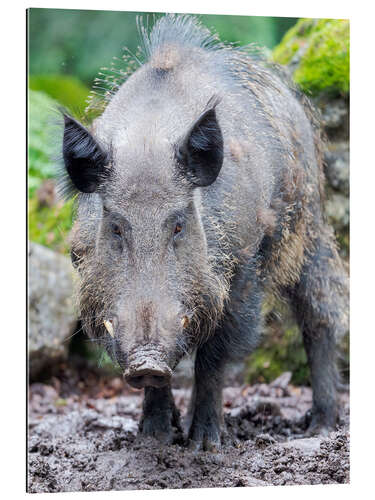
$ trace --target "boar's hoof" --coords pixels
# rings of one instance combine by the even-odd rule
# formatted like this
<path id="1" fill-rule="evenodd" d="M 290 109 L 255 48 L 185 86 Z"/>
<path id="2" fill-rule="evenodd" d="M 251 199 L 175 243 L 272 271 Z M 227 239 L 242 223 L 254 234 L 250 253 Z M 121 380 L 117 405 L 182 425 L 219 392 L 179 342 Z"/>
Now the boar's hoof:
<path id="1" fill-rule="evenodd" d="M 145 417 L 140 424 L 139 431 L 143 436 L 152 437 L 156 439 L 163 444 L 172 444 L 173 440 L 173 429 L 171 424 L 165 419 L 149 417 Z"/>
<path id="2" fill-rule="evenodd" d="M 309 437 L 317 436 L 319 435 L 320 436 L 327 437 L 330 431 L 334 430 L 333 429 L 332 427 L 329 427 L 318 422 L 314 422 L 312 421 L 307 430 L 305 434 Z"/>
<path id="3" fill-rule="evenodd" d="M 310 437 L 311 436 L 315 436 L 319 435 L 324 437 L 328 436 L 329 433 L 335 429 L 335 425 L 337 420 L 336 416 L 329 414 L 321 414 L 313 412 L 312 413 L 308 412 L 306 416 L 306 420 L 310 422 L 308 426 L 307 430 L 305 434 Z"/>
<path id="4" fill-rule="evenodd" d="M 189 431 L 188 440 L 188 448 L 195 451 L 202 451 L 218 452 L 221 448 L 220 427 L 214 424 L 205 425 L 199 424 L 194 424 L 194 421 Z"/>
<path id="5" fill-rule="evenodd" d="M 182 429 L 180 423 L 179 413 L 177 409 L 170 410 L 172 411 L 159 412 L 142 416 L 139 426 L 139 431 L 141 435 L 154 438 L 163 444 L 171 444 L 177 440 L 178 440 L 178 436 L 182 436 Z M 177 438 L 175 431 L 177 431 Z"/>

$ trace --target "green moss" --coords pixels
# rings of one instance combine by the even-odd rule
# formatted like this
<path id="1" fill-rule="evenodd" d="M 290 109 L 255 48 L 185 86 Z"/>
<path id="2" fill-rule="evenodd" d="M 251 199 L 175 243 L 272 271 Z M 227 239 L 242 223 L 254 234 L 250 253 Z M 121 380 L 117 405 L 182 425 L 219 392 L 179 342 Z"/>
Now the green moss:
<path id="1" fill-rule="evenodd" d="M 62 407 L 67 405 L 68 403 L 66 399 L 62 398 L 58 398 L 55 402 L 55 406 L 58 407 Z"/>
<path id="2" fill-rule="evenodd" d="M 279 45 L 274 49 L 272 57 L 275 62 L 285 65 L 290 63 L 295 53 L 307 43 L 306 38 L 310 34 L 316 23 L 316 21 L 309 19 L 300 19 L 284 36 Z"/>
<path id="3" fill-rule="evenodd" d="M 298 63 L 293 75 L 295 81 L 305 92 L 315 95 L 323 92 L 333 94 L 347 94 L 349 90 L 349 21 L 345 20 L 319 19 L 301 19 L 284 37 L 279 46 L 276 47 L 273 53 L 273 61 L 282 64 L 289 64 L 295 55 Z"/>
<path id="4" fill-rule="evenodd" d="M 37 76 L 31 76 L 29 80 L 29 89 L 36 91 L 41 91 L 47 94 L 69 110 L 78 115 L 82 114 L 83 111 L 86 106 L 86 100 L 90 91 L 81 81 L 71 76 L 57 75 L 39 75 Z"/>
<path id="5" fill-rule="evenodd" d="M 60 253 L 69 254 L 68 234 L 72 226 L 73 214 L 73 200 L 66 203 L 60 202 L 52 207 L 40 206 L 36 197 L 32 197 L 29 201 L 28 209 L 29 213 L 29 239 L 40 244 L 48 247 Z"/>

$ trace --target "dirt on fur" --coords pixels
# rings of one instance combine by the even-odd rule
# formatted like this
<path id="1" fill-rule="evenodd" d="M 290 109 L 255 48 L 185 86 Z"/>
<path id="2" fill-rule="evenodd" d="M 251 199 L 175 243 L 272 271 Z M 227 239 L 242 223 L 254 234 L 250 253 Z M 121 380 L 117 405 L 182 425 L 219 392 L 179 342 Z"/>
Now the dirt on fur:
<path id="1" fill-rule="evenodd" d="M 153 439 L 137 436 L 138 423 L 141 412 L 142 392 L 131 391 L 119 377 L 103 377 L 92 371 L 62 365 L 58 373 L 43 383 L 31 383 L 29 396 L 28 475 L 28 491 L 32 493 L 50 492 L 222 487 L 341 483 L 349 483 L 349 398 L 347 393 L 341 394 L 341 413 L 338 428 L 327 436 L 305 437 L 310 415 L 304 415 L 311 404 L 311 388 L 289 385 L 290 376 L 287 372 L 270 384 L 245 385 L 226 388 L 224 392 L 224 414 L 226 431 L 221 452 L 198 452 L 187 449 L 183 436 L 176 436 L 176 443 L 166 447 Z M 177 388 L 172 391 L 183 418 L 186 413 L 190 390 L 185 388 Z"/>

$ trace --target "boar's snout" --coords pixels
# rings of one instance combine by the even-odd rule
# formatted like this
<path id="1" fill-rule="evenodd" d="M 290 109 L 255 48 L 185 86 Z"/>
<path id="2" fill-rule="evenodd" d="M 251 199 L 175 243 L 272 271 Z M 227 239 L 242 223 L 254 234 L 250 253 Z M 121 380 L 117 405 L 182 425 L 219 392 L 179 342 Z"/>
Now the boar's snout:
<path id="1" fill-rule="evenodd" d="M 155 356 L 146 353 L 134 356 L 133 359 L 129 359 L 129 365 L 124 374 L 124 377 L 128 384 L 138 389 L 150 386 L 159 388 L 170 384 L 172 373 L 172 371 L 166 363 Z"/>

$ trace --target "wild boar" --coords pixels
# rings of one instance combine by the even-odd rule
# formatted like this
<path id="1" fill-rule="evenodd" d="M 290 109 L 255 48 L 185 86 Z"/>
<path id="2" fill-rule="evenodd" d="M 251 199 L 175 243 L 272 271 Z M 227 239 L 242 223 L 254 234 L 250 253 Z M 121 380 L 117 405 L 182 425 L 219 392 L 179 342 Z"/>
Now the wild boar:
<path id="1" fill-rule="evenodd" d="M 109 98 L 104 110 L 89 129 L 68 114 L 64 115 L 63 157 L 69 185 L 79 193 L 78 213 L 72 236 L 71 255 L 80 277 L 79 304 L 83 327 L 90 336 L 102 342 L 122 368 L 128 384 L 145 390 L 140 432 L 170 442 L 179 419 L 170 388 L 173 370 L 184 355 L 195 352 L 195 378 L 188 419 L 190 423 L 188 437 L 192 446 L 207 449 L 220 446 L 221 435 L 223 378 L 226 364 L 249 354 L 257 346 L 262 330 L 261 307 L 266 291 L 290 301 L 301 329 L 311 371 L 313 402 L 310 434 L 332 428 L 336 423 L 338 377 L 336 340 L 347 328 L 348 290 L 347 277 L 337 252 L 334 236 L 323 215 L 324 180 L 319 126 L 309 102 L 278 72 L 244 49 L 222 43 L 192 16 L 165 15 L 158 20 L 150 33 L 141 27 L 145 60 Z"/>

